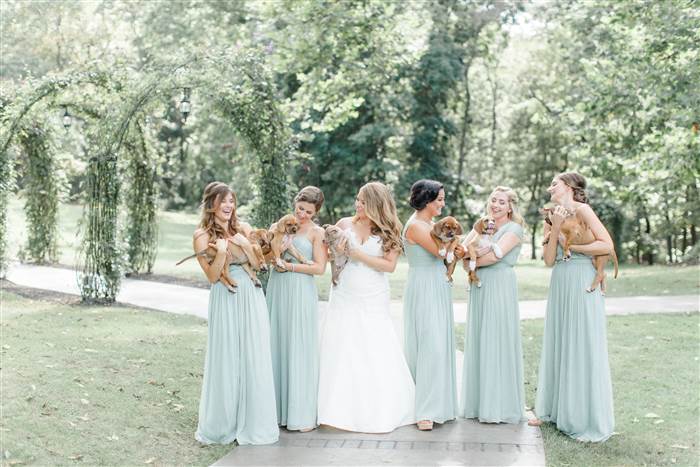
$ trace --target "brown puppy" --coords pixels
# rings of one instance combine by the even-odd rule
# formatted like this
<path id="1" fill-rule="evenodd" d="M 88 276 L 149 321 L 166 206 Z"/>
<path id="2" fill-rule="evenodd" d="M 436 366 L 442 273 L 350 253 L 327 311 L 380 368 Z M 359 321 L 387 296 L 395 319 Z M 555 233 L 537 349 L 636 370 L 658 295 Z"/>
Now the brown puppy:
<path id="1" fill-rule="evenodd" d="M 292 213 L 284 216 L 271 227 L 270 232 L 271 236 L 270 243 L 270 251 L 265 257 L 267 262 L 272 264 L 281 272 L 286 271 L 283 260 L 281 258 L 282 253 L 286 250 L 288 252 L 302 264 L 313 264 L 313 262 L 305 258 L 292 243 L 292 239 L 299 229 L 298 221 Z"/>
<path id="2" fill-rule="evenodd" d="M 491 236 L 495 233 L 496 227 L 495 220 L 490 216 L 485 216 L 476 221 L 473 227 L 474 235 L 470 234 L 465 240 L 469 259 L 469 263 L 465 258 L 464 265 L 465 269 L 468 273 L 468 278 L 469 284 L 476 284 L 477 287 L 481 287 L 481 282 L 476 272 L 476 266 L 477 250 L 484 247 L 491 246 L 493 242 Z"/>
<path id="3" fill-rule="evenodd" d="M 265 256 L 269 254 L 271 250 L 271 242 L 272 236 L 268 230 L 264 229 L 253 229 L 248 236 L 248 239 L 252 245 L 253 250 L 260 265 L 260 270 L 267 271 L 267 265 L 265 261 Z"/>
<path id="4" fill-rule="evenodd" d="M 264 229 L 252 229 L 246 238 L 248 242 L 240 246 L 235 244 L 230 248 L 232 253 L 233 258 L 232 263 L 241 265 L 257 288 L 263 286 L 257 276 L 257 272 L 267 270 L 267 266 L 264 258 L 264 248 L 269 249 L 268 231 Z"/>
<path id="5" fill-rule="evenodd" d="M 349 260 L 348 253 L 349 246 L 346 241 L 345 247 L 342 251 L 339 247 L 341 240 L 346 238 L 345 232 L 338 227 L 334 225 L 325 224 L 323 227 L 325 231 L 324 238 L 324 242 L 328 247 L 329 259 L 331 263 L 332 281 L 333 285 L 337 286 L 339 282 L 339 277 Z"/>
<path id="6" fill-rule="evenodd" d="M 561 226 L 560 231 L 564 238 L 564 242 L 562 246 L 564 253 L 563 260 L 568 261 L 571 257 L 570 245 L 583 245 L 591 243 L 595 241 L 595 237 L 586 223 L 578 217 L 575 212 L 567 212 L 567 216 L 564 220 Z M 594 256 L 593 260 L 596 271 L 596 275 L 592 283 L 586 290 L 591 293 L 600 285 L 602 294 L 605 294 L 606 287 L 605 280 L 605 266 L 610 258 L 612 257 L 614 265 L 614 278 L 618 277 L 618 259 L 614 247 L 611 254 Z M 553 212 L 554 206 L 549 204 L 538 211 L 543 214 L 546 222 L 552 226 L 551 217 Z M 548 244 L 550 232 L 546 234 L 542 245 Z"/>
<path id="7" fill-rule="evenodd" d="M 439 255 L 444 258 L 444 262 L 447 267 L 446 277 L 449 282 L 454 282 L 452 277 L 457 261 L 454 252 L 455 248 L 459 243 L 459 236 L 463 234 L 463 228 L 454 217 L 449 216 L 440 220 L 434 224 L 430 234 L 438 249 Z"/>
<path id="8" fill-rule="evenodd" d="M 230 292 L 235 293 L 238 286 L 237 282 L 229 275 L 229 268 L 232 263 L 234 263 L 234 252 L 232 248 L 233 244 L 229 239 L 228 243 L 225 263 L 222 269 L 220 279 L 219 279 L 222 283 Z M 202 257 L 206 257 L 208 263 L 211 265 L 215 258 L 217 252 L 215 243 L 209 243 L 207 248 L 194 254 L 182 259 L 175 264 L 177 266 L 190 259 L 202 256 Z"/>

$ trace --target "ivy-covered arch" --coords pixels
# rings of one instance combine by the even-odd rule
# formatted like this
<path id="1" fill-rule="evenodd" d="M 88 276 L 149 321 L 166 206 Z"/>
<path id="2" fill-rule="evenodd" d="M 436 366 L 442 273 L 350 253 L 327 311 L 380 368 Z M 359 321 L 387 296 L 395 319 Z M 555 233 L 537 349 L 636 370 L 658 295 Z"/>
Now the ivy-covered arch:
<path id="1" fill-rule="evenodd" d="M 112 93 L 119 89 L 119 84 L 110 73 L 95 70 L 88 72 L 78 72 L 59 77 L 49 77 L 39 80 L 29 79 L 11 95 L 2 95 L 0 142 L 0 271 L 4 274 L 7 258 L 7 208 L 9 193 L 15 188 L 11 147 L 15 146 L 27 156 L 27 199 L 25 209 L 28 222 L 28 239 L 22 247 L 21 256 L 33 262 L 43 263 L 55 261 L 57 254 L 57 214 L 60 186 L 57 176 L 54 143 L 51 127 L 45 120 L 45 112 L 58 107 L 57 100 L 71 89 L 82 89 L 90 85 Z M 72 109 L 81 108 L 85 116 L 99 118 L 99 112 L 92 103 L 84 104 L 77 99 Z"/>
<path id="2" fill-rule="evenodd" d="M 125 77 L 117 81 L 108 72 L 84 72 L 60 79 L 48 79 L 16 98 L 14 103 L 3 107 L 0 112 L 4 127 L 0 138 L 0 170 L 3 174 L 0 191 L 0 261 L 5 259 L 7 195 L 14 186 L 8 149 L 29 110 L 42 99 L 53 98 L 72 86 L 89 83 L 108 89 L 112 99 L 98 106 L 92 136 L 84 191 L 85 201 L 79 271 L 79 284 L 83 300 L 113 302 L 119 289 L 124 252 L 132 269 L 152 266 L 156 237 L 155 223 L 156 181 L 155 164 L 143 123 L 147 117 L 163 105 L 164 96 L 177 95 L 185 86 L 210 99 L 209 107 L 229 119 L 233 128 L 242 136 L 254 153 L 253 176 L 258 190 L 252 221 L 259 225 L 269 225 L 288 207 L 288 196 L 286 163 L 294 147 L 282 114 L 277 105 L 273 83 L 264 66 L 262 54 L 252 51 L 221 51 L 175 63 L 159 64 L 139 73 L 138 78 Z M 126 253 L 119 243 L 117 221 L 122 192 L 121 181 L 126 170 L 129 174 L 130 184 L 126 195 L 129 214 Z"/>

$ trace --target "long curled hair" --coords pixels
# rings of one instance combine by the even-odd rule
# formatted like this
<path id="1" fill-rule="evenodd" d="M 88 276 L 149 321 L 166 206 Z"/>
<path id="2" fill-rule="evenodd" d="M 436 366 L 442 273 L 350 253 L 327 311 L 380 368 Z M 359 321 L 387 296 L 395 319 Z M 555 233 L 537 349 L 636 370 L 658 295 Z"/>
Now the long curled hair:
<path id="1" fill-rule="evenodd" d="M 382 239 L 384 253 L 392 250 L 397 250 L 402 251 L 403 247 L 401 239 L 401 233 L 402 225 L 397 215 L 396 207 L 394 199 L 390 190 L 387 186 L 379 182 L 369 182 L 359 189 L 358 197 L 364 202 L 364 208 L 366 215 L 372 224 L 371 230 L 373 235 L 377 235 Z M 353 222 L 357 222 L 357 217 L 353 217 Z"/>
<path id="2" fill-rule="evenodd" d="M 527 226 L 522 215 L 520 214 L 518 204 L 518 197 L 516 193 L 512 188 L 504 186 L 496 186 L 487 199 L 485 212 L 490 215 L 492 214 L 490 210 L 490 201 L 493 196 L 498 193 L 504 193 L 507 197 L 509 205 L 510 211 L 508 214 L 508 218 L 512 221 L 520 225 L 524 228 Z"/>
<path id="3" fill-rule="evenodd" d="M 236 234 L 239 228 L 238 219 L 236 214 L 237 204 L 237 199 L 234 191 L 227 185 L 221 182 L 211 182 L 205 188 L 202 196 L 201 209 L 201 217 L 199 227 L 209 236 L 209 241 L 212 242 L 219 238 L 227 238 Z M 215 213 L 224 198 L 230 194 L 233 196 L 234 205 L 232 214 L 225 229 L 215 221 Z"/>
<path id="4" fill-rule="evenodd" d="M 587 183 L 583 176 L 576 172 L 568 172 L 559 174 L 555 177 L 562 181 L 566 185 L 572 189 L 573 193 L 573 199 L 578 202 L 588 204 L 588 197 L 585 190 Z"/>

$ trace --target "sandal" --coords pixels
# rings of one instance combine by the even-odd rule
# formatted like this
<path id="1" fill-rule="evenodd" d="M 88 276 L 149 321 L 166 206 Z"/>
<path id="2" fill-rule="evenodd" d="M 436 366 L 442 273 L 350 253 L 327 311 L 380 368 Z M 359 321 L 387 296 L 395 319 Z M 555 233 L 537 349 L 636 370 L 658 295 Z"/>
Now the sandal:
<path id="1" fill-rule="evenodd" d="M 541 419 L 535 418 L 528 420 L 528 425 L 531 426 L 537 427 L 541 426 L 544 422 Z"/>
<path id="2" fill-rule="evenodd" d="M 433 429 L 433 421 L 429 420 L 422 420 L 417 422 L 417 426 L 419 430 L 424 431 L 429 431 Z"/>

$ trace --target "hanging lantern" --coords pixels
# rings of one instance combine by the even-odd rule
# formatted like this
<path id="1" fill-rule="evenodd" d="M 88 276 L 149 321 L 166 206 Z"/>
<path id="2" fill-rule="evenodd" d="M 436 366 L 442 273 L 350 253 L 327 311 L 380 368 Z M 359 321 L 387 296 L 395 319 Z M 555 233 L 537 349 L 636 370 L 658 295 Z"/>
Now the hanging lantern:
<path id="1" fill-rule="evenodd" d="M 190 99 L 191 88 L 187 87 L 183 87 L 183 96 L 180 102 L 179 110 L 182 115 L 183 119 L 183 123 L 186 123 L 189 114 L 191 110 L 191 106 Z"/>
<path id="2" fill-rule="evenodd" d="M 67 106 L 64 106 L 64 113 L 62 118 L 62 122 L 65 129 L 68 130 L 72 123 L 72 118 L 68 111 L 68 110 Z"/>

